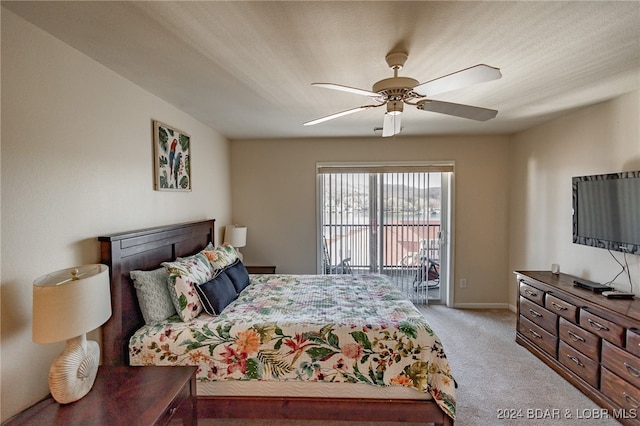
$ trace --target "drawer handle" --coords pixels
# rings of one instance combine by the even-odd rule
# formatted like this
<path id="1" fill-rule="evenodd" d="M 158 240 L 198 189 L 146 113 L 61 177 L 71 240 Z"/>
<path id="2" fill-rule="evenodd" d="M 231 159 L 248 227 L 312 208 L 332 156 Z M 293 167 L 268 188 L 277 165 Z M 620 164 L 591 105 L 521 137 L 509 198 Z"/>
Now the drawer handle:
<path id="1" fill-rule="evenodd" d="M 587 320 L 591 326 L 597 329 L 598 330 L 602 330 L 609 331 L 609 328 L 589 318 L 587 318 Z"/>
<path id="2" fill-rule="evenodd" d="M 563 310 L 567 310 L 568 308 L 564 306 L 562 306 L 554 302 L 551 302 L 555 309 L 560 311 Z"/>
<path id="3" fill-rule="evenodd" d="M 629 372 L 632 375 L 637 378 L 640 378 L 640 370 L 639 370 L 633 366 L 625 362 L 623 364 Z"/>
<path id="4" fill-rule="evenodd" d="M 169 415 L 172 416 L 175 414 L 178 409 L 178 407 L 173 407 L 169 409 Z"/>
<path id="5" fill-rule="evenodd" d="M 537 312 L 532 309 L 529 309 L 530 313 L 534 316 L 538 317 L 542 317 L 543 315 Z"/>
<path id="6" fill-rule="evenodd" d="M 571 355 L 567 354 L 567 357 L 574 362 L 579 366 L 581 367 L 585 367 L 583 363 L 577 358 Z"/>
<path id="7" fill-rule="evenodd" d="M 640 402 L 636 399 L 634 398 L 630 395 L 623 391 L 623 395 L 625 399 L 632 404 L 634 408 L 640 408 Z"/>
<path id="8" fill-rule="evenodd" d="M 568 331 L 567 333 L 571 338 L 574 342 L 579 342 L 577 341 L 585 342 L 585 339 L 580 336 L 576 334 L 571 331 Z"/>
<path id="9" fill-rule="evenodd" d="M 524 293 L 532 297 L 536 297 L 537 295 L 537 293 L 530 290 L 526 288 L 524 289 Z"/>
<path id="10" fill-rule="evenodd" d="M 529 329 L 530 334 L 534 337 L 540 339 L 542 339 L 542 336 L 533 330 L 531 329 Z"/>

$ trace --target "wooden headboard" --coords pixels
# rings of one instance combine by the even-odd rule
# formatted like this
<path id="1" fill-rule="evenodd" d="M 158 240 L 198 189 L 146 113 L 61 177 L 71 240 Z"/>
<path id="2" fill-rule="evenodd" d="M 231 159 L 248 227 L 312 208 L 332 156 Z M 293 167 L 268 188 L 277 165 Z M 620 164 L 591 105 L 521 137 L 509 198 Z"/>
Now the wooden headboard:
<path id="1" fill-rule="evenodd" d="M 215 219 L 139 230 L 98 237 L 101 249 L 101 263 L 106 264 L 110 269 L 112 316 L 102 328 L 103 342 L 103 365 L 129 365 L 128 344 L 130 336 L 145 323 L 138 304 L 135 289 L 128 273 L 133 270 L 151 270 L 159 267 L 162 262 L 174 260 L 177 256 L 188 256 L 201 250 L 210 242 L 214 242 L 214 229 Z"/>

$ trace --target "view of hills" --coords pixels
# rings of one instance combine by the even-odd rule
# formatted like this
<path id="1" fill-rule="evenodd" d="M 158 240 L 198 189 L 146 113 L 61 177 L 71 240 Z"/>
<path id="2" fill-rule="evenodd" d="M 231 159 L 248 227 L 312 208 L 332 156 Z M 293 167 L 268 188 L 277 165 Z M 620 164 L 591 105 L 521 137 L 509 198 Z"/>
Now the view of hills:
<path id="1" fill-rule="evenodd" d="M 441 204 L 441 187 L 429 187 L 429 188 L 395 184 L 387 184 L 382 187 L 382 204 L 386 212 L 395 212 L 407 214 L 415 214 L 421 211 L 439 212 Z M 355 212 L 364 213 L 370 211 L 370 196 L 369 185 L 333 185 L 333 189 L 325 185 L 324 200 L 325 212 L 341 213 L 348 212 Z"/>

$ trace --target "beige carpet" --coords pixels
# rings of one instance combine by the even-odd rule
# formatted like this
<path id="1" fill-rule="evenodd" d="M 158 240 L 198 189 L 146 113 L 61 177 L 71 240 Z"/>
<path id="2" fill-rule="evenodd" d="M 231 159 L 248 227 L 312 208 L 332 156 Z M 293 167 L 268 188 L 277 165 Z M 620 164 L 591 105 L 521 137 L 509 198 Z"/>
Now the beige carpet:
<path id="1" fill-rule="evenodd" d="M 602 414 L 599 407 L 529 352 L 515 342 L 516 315 L 509 310 L 457 310 L 439 306 L 428 306 L 420 309 L 442 340 L 458 384 L 457 397 L 457 425 L 511 425 L 515 424 L 554 425 L 618 425 L 613 419 L 592 418 Z M 510 410 L 517 417 L 512 420 L 497 418 L 506 410 Z M 544 419 L 545 413 L 555 418 Z"/>
<path id="2" fill-rule="evenodd" d="M 597 425 L 601 426 L 618 424 L 615 420 L 603 418 L 598 406 L 526 350 L 515 343 L 515 314 L 506 310 L 459 310 L 432 305 L 420 309 L 441 338 L 458 384 L 457 395 L 457 406 L 458 414 L 455 424 L 461 426 L 518 425 L 575 425 L 584 426 Z M 248 421 L 244 420 L 223 420 L 201 419 L 198 424 L 208 426 L 218 425 L 231 426 L 303 426 L 394 426 L 399 425 L 414 426 L 408 423 L 279 421 L 271 420 Z"/>

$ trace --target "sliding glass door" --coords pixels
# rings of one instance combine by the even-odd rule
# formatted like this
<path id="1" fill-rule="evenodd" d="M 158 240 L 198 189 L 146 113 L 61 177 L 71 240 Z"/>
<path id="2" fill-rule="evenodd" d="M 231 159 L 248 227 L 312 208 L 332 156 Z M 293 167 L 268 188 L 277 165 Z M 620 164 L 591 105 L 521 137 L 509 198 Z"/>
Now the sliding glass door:
<path id="1" fill-rule="evenodd" d="M 318 205 L 320 254 L 318 263 L 320 273 L 333 274 L 382 273 L 390 276 L 395 284 L 415 303 L 425 304 L 431 301 L 440 301 L 446 297 L 449 265 L 448 246 L 449 225 L 448 214 L 450 177 L 453 169 L 452 165 L 413 164 L 380 164 L 374 165 L 348 164 L 318 164 Z"/>

